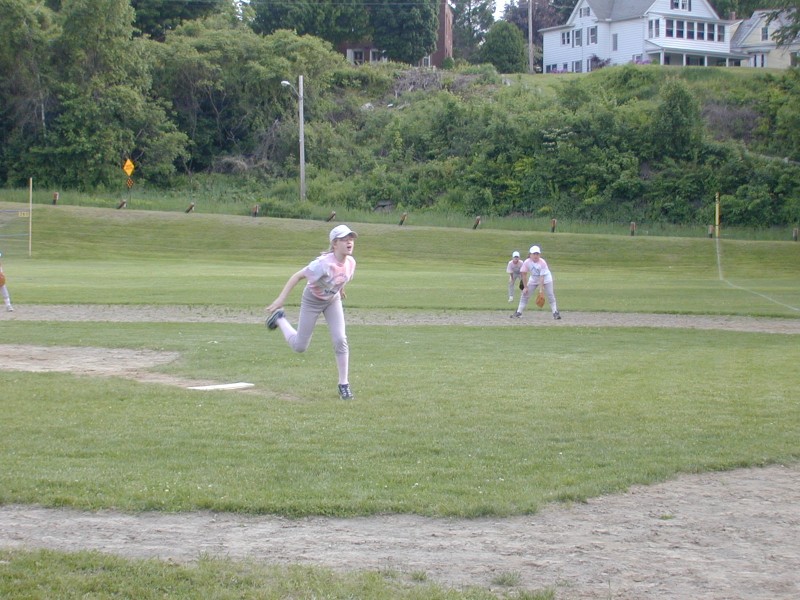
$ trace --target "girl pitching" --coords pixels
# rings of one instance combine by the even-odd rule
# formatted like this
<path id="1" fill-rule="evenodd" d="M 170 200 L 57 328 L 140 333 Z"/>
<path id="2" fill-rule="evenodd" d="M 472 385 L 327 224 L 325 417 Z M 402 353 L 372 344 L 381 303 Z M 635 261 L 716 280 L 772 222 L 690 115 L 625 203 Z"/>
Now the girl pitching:
<path id="1" fill-rule="evenodd" d="M 357 234 L 346 225 L 338 225 L 329 234 L 330 245 L 327 251 L 290 277 L 280 294 L 266 309 L 271 314 L 265 323 L 270 330 L 280 328 L 287 342 L 295 352 L 304 352 L 309 346 L 317 319 L 322 314 L 328 323 L 338 370 L 338 390 L 340 398 L 347 400 L 355 399 L 349 384 L 349 349 L 346 334 L 342 299 L 346 297 L 344 287 L 353 278 L 356 262 L 352 255 Z M 285 317 L 283 306 L 290 292 L 303 279 L 308 280 L 302 295 L 297 329 L 295 330 Z"/>

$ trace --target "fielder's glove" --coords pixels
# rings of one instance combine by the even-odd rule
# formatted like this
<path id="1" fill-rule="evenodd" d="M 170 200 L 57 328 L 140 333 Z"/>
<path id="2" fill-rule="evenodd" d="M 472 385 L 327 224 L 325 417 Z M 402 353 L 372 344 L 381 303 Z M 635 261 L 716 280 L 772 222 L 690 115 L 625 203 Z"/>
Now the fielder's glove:
<path id="1" fill-rule="evenodd" d="M 5 275 L 1 272 L 0 273 L 0 287 L 1 287 L 6 284 L 6 279 Z"/>
<path id="2" fill-rule="evenodd" d="M 543 307 L 545 303 L 545 299 L 544 294 L 540 291 L 538 294 L 535 302 L 538 307 L 541 308 Z"/>
<path id="3" fill-rule="evenodd" d="M 524 290 L 524 285 L 522 281 L 520 281 L 519 284 L 519 288 L 520 290 Z"/>

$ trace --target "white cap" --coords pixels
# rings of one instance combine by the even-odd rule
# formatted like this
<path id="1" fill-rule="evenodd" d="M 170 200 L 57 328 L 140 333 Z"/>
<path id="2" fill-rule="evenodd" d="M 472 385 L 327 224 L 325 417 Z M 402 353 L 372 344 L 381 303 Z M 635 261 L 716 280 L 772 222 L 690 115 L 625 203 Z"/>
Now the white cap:
<path id="1" fill-rule="evenodd" d="M 512 258 L 518 258 L 520 257 L 520 253 L 518 251 L 514 251 L 512 254 Z"/>
<path id="2" fill-rule="evenodd" d="M 530 248 L 529 253 L 534 254 L 532 253 L 537 253 L 541 254 L 541 250 L 539 246 L 535 245 Z"/>
<path id="3" fill-rule="evenodd" d="M 358 237 L 357 233 L 353 231 L 346 225 L 338 225 L 332 229 L 329 235 L 329 239 L 332 244 L 334 240 L 345 237 L 350 234 L 354 234 L 354 237 Z"/>

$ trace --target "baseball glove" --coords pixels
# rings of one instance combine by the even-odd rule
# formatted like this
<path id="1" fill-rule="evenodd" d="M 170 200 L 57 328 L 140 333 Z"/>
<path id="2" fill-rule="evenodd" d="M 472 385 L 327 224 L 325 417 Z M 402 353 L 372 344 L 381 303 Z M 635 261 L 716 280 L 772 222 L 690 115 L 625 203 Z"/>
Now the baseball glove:
<path id="1" fill-rule="evenodd" d="M 4 284 L 5 286 L 6 280 L 5 276 L 1 271 L 0 273 L 0 286 L 1 288 Z"/>
<path id="2" fill-rule="evenodd" d="M 545 299 L 544 294 L 540 291 L 538 294 L 535 302 L 538 307 L 541 308 L 543 307 L 545 303 Z"/>
<path id="3" fill-rule="evenodd" d="M 519 288 L 520 290 L 524 290 L 524 285 L 522 281 L 520 281 L 519 284 Z"/>

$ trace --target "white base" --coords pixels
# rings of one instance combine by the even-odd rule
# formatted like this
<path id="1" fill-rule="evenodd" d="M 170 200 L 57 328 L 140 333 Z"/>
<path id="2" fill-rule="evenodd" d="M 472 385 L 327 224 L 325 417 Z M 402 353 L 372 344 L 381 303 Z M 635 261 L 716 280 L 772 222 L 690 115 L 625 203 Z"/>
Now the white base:
<path id="1" fill-rule="evenodd" d="M 188 389 L 197 390 L 233 390 L 244 389 L 254 387 L 254 384 L 250 383 L 240 382 L 235 383 L 223 384 L 219 384 L 200 386 L 194 386 L 188 387 Z"/>

